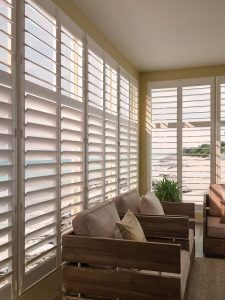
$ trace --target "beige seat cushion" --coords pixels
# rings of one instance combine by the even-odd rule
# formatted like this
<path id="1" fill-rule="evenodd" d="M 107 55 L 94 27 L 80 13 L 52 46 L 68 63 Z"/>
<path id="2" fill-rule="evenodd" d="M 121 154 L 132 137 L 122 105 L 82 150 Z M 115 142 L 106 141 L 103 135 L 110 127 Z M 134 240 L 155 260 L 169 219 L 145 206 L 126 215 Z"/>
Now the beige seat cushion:
<path id="1" fill-rule="evenodd" d="M 122 220 L 116 224 L 117 226 L 118 227 L 123 239 L 137 241 L 142 242 L 146 242 L 146 239 L 142 228 L 139 222 L 136 217 L 131 211 L 132 210 L 128 210 L 126 214 Z"/>
<path id="2" fill-rule="evenodd" d="M 112 200 L 115 204 L 116 207 L 119 214 L 124 214 L 130 209 L 134 214 L 139 213 L 140 213 L 139 209 L 139 205 L 140 197 L 139 193 L 137 190 L 133 190 L 121 195 L 116 197 L 113 199 Z"/>
<path id="3" fill-rule="evenodd" d="M 165 215 L 162 205 L 157 197 L 152 192 L 148 192 L 147 194 L 141 197 L 139 205 L 140 212 L 141 214 L 154 215 Z"/>
<path id="4" fill-rule="evenodd" d="M 114 230 L 117 222 L 121 221 L 120 220 L 119 216 L 114 203 L 107 201 L 97 204 L 97 205 L 79 213 L 72 221 L 74 231 L 76 235 L 81 236 L 99 237 L 114 238 Z"/>
<path id="5" fill-rule="evenodd" d="M 221 238 L 225 238 L 225 224 L 220 223 L 221 218 L 220 217 L 216 217 L 208 216 L 207 219 L 207 236 L 210 237 Z"/>
<path id="6" fill-rule="evenodd" d="M 186 287 L 187 281 L 188 276 L 190 267 L 190 256 L 189 252 L 185 250 L 181 250 L 181 272 L 180 274 L 161 272 L 144 270 L 140 270 L 139 272 L 145 274 L 158 276 L 167 277 L 180 278 L 181 282 L 181 299 L 183 299 Z"/>
<path id="7" fill-rule="evenodd" d="M 225 194 L 225 185 L 223 184 L 211 184 L 209 190 L 209 197 L 210 201 L 209 202 L 209 212 L 211 216 L 220 217 L 221 217 L 221 205 L 220 201 L 224 199 L 223 198 Z"/>

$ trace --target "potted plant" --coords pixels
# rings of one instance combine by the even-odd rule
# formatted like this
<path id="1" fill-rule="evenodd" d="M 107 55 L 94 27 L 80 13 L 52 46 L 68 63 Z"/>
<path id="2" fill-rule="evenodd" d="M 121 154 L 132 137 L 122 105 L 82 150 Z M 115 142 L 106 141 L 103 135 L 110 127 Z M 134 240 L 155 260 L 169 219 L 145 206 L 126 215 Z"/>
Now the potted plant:
<path id="1" fill-rule="evenodd" d="M 155 180 L 153 183 L 153 189 L 154 193 L 160 201 L 177 202 L 181 202 L 181 188 L 180 184 L 176 180 L 170 179 L 166 176 L 164 175 L 162 180 Z"/>

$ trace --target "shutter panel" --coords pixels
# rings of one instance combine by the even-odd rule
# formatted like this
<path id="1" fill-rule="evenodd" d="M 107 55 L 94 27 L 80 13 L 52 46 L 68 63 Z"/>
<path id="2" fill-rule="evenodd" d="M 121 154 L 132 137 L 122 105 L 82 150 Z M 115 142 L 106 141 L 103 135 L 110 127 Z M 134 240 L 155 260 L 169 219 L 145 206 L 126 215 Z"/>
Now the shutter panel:
<path id="1" fill-rule="evenodd" d="M 16 246 L 15 241 L 15 203 L 16 199 L 15 188 L 15 140 L 14 136 L 15 124 L 15 103 L 14 92 L 15 88 L 14 81 L 14 63 L 12 55 L 15 50 L 15 39 L 13 22 L 15 22 L 15 5 L 14 1 L 0 1 L 0 298 L 7 300 L 12 299 L 13 286 L 13 282 L 16 280 L 15 273 L 16 264 L 15 257 L 16 259 L 15 250 Z"/>
<path id="2" fill-rule="evenodd" d="M 184 202 L 194 202 L 197 204 L 202 204 L 204 195 L 207 191 L 210 183 L 210 176 L 211 138 L 211 85 L 190 85 L 182 88 L 182 103 L 183 139 L 182 146 L 183 150 L 182 165 L 182 177 L 183 199 Z"/>
<path id="3" fill-rule="evenodd" d="M 24 133 L 25 167 L 25 197 L 24 201 L 25 231 L 25 237 L 24 262 L 25 266 L 24 283 L 23 288 L 26 288 L 41 278 L 57 266 L 56 258 L 58 242 L 57 229 L 58 215 L 58 199 L 59 195 L 58 184 L 58 135 L 59 131 L 57 118 L 58 114 L 57 81 L 56 74 L 57 65 L 56 58 L 57 45 L 56 30 L 56 21 L 53 15 L 54 7 L 50 13 L 34 2 L 30 0 L 25 0 L 25 53 L 24 57 L 25 71 L 25 128 Z"/>
<path id="4" fill-rule="evenodd" d="M 84 194 L 84 131 L 83 94 L 83 45 L 82 40 L 70 32 L 76 32 L 76 28 L 65 18 L 61 19 L 65 21 L 67 20 L 70 31 L 65 26 L 61 26 L 61 222 L 62 234 L 70 230 L 71 230 L 71 222 L 75 215 L 83 208 Z"/>
<path id="5" fill-rule="evenodd" d="M 130 87 L 130 189 L 138 189 L 138 150 L 139 146 L 138 139 L 139 132 L 138 121 L 138 92 L 137 83 L 133 83 L 131 80 Z"/>
<path id="6" fill-rule="evenodd" d="M 88 126 L 87 132 L 88 136 L 88 199 L 88 205 L 91 206 L 95 204 L 104 200 L 104 131 L 104 122 L 103 99 L 103 79 L 104 65 L 103 60 L 101 56 L 101 51 L 95 50 L 95 44 L 88 38 L 88 72 L 87 76 L 88 84 L 88 106 L 87 110 L 88 116 L 87 118 Z"/>
<path id="7" fill-rule="evenodd" d="M 111 64 L 106 63 L 105 70 L 105 199 L 109 200 L 114 197 L 118 194 L 118 77 L 116 69 L 110 65 Z"/>
<path id="8" fill-rule="evenodd" d="M 152 164 L 151 169 L 151 174 L 152 182 L 162 179 L 163 176 L 168 176 L 173 179 L 177 179 L 177 87 L 169 87 L 167 88 L 155 88 L 151 89 L 151 151 L 151 160 Z"/>
<path id="9" fill-rule="evenodd" d="M 120 138 L 120 166 L 119 170 L 120 178 L 120 193 L 123 193 L 129 191 L 130 184 L 129 180 L 130 172 L 130 147 L 129 149 L 130 143 L 130 125 L 129 121 L 130 113 L 130 87 L 129 80 L 125 78 L 126 77 L 121 74 L 120 75 L 120 101 L 119 120 L 119 124 L 120 132 L 119 130 Z"/>
<path id="10" fill-rule="evenodd" d="M 220 169 L 218 173 L 219 181 L 219 183 L 224 183 L 225 181 L 225 88 L 224 77 L 218 79 L 219 83 L 217 86 L 219 99 L 219 109 L 220 125 L 219 132 L 220 137 L 219 154 L 219 159 L 217 159 L 217 164 Z M 219 81 L 223 80 L 222 81 L 222 82 Z"/>

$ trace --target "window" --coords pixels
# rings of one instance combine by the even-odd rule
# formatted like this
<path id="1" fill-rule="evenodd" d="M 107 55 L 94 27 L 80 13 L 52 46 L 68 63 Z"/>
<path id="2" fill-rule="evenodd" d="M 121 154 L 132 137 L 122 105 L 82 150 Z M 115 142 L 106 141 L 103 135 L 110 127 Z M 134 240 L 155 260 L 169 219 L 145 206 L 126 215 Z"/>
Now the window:
<path id="1" fill-rule="evenodd" d="M 119 80 L 119 175 L 120 179 L 119 184 L 120 194 L 128 191 L 131 189 L 137 188 L 138 184 L 138 129 L 139 131 L 138 122 L 138 93 L 137 84 L 122 68 L 121 70 Z"/>
<path id="2" fill-rule="evenodd" d="M 153 183 L 156 180 L 160 180 L 163 175 L 169 175 L 170 178 L 177 179 L 177 88 L 168 86 L 167 88 L 157 88 L 151 90 L 151 101 L 152 119 L 151 142 L 151 158 L 152 162 L 151 171 L 151 179 Z"/>
<path id="3" fill-rule="evenodd" d="M 80 29 L 76 27 L 74 23 L 70 22 L 65 17 L 60 19 L 64 26 L 61 26 L 61 89 L 60 100 L 61 104 L 60 108 L 61 112 L 60 130 L 61 134 L 60 148 L 61 158 L 61 166 L 60 164 L 61 174 L 60 178 L 61 182 L 61 228 L 62 234 L 70 230 L 72 225 L 71 222 L 76 214 L 83 209 L 84 203 L 84 190 L 85 172 L 84 163 L 85 159 L 84 150 L 84 113 L 83 80 L 83 71 L 84 67 L 83 56 L 84 51 L 83 44 L 83 34 Z"/>
<path id="4" fill-rule="evenodd" d="M 26 288 L 41 277 L 43 272 L 47 273 L 56 267 L 57 263 L 56 259 L 58 246 L 57 221 L 59 206 L 59 196 L 58 183 L 59 171 L 58 142 L 59 123 L 58 119 L 59 109 L 57 93 L 58 89 L 57 72 L 57 60 L 56 53 L 57 49 L 56 20 L 54 16 L 31 0 L 25 0 L 25 6 L 24 71 L 25 75 L 24 94 L 24 116 L 25 120 L 24 137 L 24 213 L 25 220 L 24 229 L 25 240 L 24 243 L 24 262 L 25 266 L 24 273 L 24 288 Z"/>
<path id="5" fill-rule="evenodd" d="M 114 62 L 107 57 L 105 67 L 105 176 L 104 174 L 105 182 L 105 199 L 107 200 L 112 198 L 118 194 L 118 184 L 117 180 L 118 176 L 118 75 L 115 62 Z"/>
<path id="6" fill-rule="evenodd" d="M 182 119 L 183 123 L 182 136 L 182 174 L 183 196 L 183 202 L 193 202 L 201 204 L 203 200 L 202 195 L 204 195 L 208 189 L 210 183 L 211 151 L 211 84 L 207 85 L 194 85 L 196 86 L 189 85 L 182 88 Z"/>
<path id="7" fill-rule="evenodd" d="M 150 90 L 151 112 L 150 156 L 152 161 L 150 171 L 152 184 L 156 180 L 160 180 L 163 176 L 167 176 L 172 179 L 178 180 L 182 186 L 182 198 L 184 202 L 193 202 L 197 204 L 202 204 L 204 194 L 206 193 L 211 181 L 211 164 L 212 160 L 211 151 L 212 146 L 211 137 L 212 133 L 211 116 L 211 107 L 215 106 L 212 95 L 213 85 L 213 79 L 207 77 L 206 79 L 188 80 L 165 82 L 152 84 Z"/>
<path id="8" fill-rule="evenodd" d="M 88 205 L 91 206 L 95 204 L 104 200 L 104 106 L 103 99 L 104 77 L 104 62 L 102 57 L 103 53 L 101 49 L 89 38 L 88 43 L 87 55 L 88 59 L 87 86 L 88 91 L 87 108 L 87 116 L 88 152 Z"/>
<path id="9" fill-rule="evenodd" d="M 1 0 L 0 5 L 0 216 L 0 298 L 7 300 L 15 298 L 61 264 L 61 236 L 72 229 L 72 220 L 78 212 L 101 201 L 109 200 L 120 192 L 138 187 L 138 83 L 126 72 L 123 77 L 119 77 L 121 67 L 71 20 L 58 9 L 51 0 Z M 20 37 L 16 46 L 15 30 L 16 26 Z M 124 183 L 124 188 L 119 190 L 119 182 Z M 120 149 L 118 140 L 124 140 Z"/>
<path id="10" fill-rule="evenodd" d="M 224 77 L 221 77 L 217 78 L 217 99 L 218 115 L 217 119 L 220 121 L 217 123 L 218 129 L 217 127 L 216 142 L 216 164 L 218 168 L 217 173 L 218 179 L 218 183 L 225 183 L 225 79 Z"/>
<path id="11" fill-rule="evenodd" d="M 138 117 L 138 92 L 137 83 L 132 81 L 130 83 L 130 109 L 129 107 L 130 113 L 130 146 L 129 150 L 130 154 L 130 170 L 129 175 L 130 185 L 130 189 L 137 189 L 138 187 L 138 158 L 139 160 L 138 153 L 139 142 L 138 138 L 139 134 Z"/>

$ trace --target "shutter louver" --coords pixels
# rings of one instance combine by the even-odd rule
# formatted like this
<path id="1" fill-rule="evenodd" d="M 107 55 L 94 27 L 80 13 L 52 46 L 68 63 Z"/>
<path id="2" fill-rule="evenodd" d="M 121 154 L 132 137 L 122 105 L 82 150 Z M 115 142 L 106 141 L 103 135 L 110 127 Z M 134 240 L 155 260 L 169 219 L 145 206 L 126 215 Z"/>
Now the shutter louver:
<path id="1" fill-rule="evenodd" d="M 151 159 L 152 163 L 151 172 L 152 182 L 159 180 L 163 178 L 163 176 L 168 176 L 172 179 L 177 179 L 177 88 L 170 87 L 172 88 L 160 88 L 151 90 L 151 123 L 152 128 L 151 131 Z"/>
<path id="2" fill-rule="evenodd" d="M 130 185 L 129 176 L 130 178 L 130 147 L 129 149 L 130 143 L 130 124 L 129 120 L 130 116 L 130 86 L 129 81 L 125 77 L 120 74 L 120 101 L 119 120 L 119 124 L 120 130 L 119 128 L 120 140 L 120 147 L 119 152 L 120 150 L 119 158 L 120 156 L 120 165 L 119 169 L 120 179 L 120 193 L 123 193 L 129 191 Z"/>
<path id="3" fill-rule="evenodd" d="M 139 147 L 138 142 L 139 129 L 138 124 L 138 89 L 135 83 L 130 83 L 130 190 L 134 189 L 138 189 L 138 151 L 139 153 L 138 148 Z"/>
<path id="4" fill-rule="evenodd" d="M 195 86 L 187 86 L 182 88 L 182 102 L 183 106 L 182 110 L 183 132 L 183 139 L 182 176 L 183 202 L 194 202 L 197 204 L 202 204 L 204 195 L 207 191 L 210 183 L 210 167 L 211 145 L 211 101 L 211 85 L 197 85 Z"/>
<path id="5" fill-rule="evenodd" d="M 83 133 L 84 127 L 83 104 L 83 45 L 81 40 L 69 32 L 65 27 L 61 26 L 61 108 L 61 227 L 62 233 L 71 230 L 72 220 L 77 213 L 83 209 L 84 193 L 83 187 L 84 185 L 84 140 Z"/>
<path id="6" fill-rule="evenodd" d="M 220 97 L 219 101 L 220 121 L 220 126 L 219 130 L 220 130 L 219 134 L 220 136 L 219 155 L 220 158 L 218 163 L 218 158 L 217 160 L 218 166 L 219 164 L 220 171 L 218 175 L 219 177 L 219 183 L 224 183 L 225 181 L 225 88 L 224 77 L 223 79 L 223 83 L 219 83 L 218 86 L 219 91 L 218 92 L 219 97 Z"/>
<path id="7" fill-rule="evenodd" d="M 58 240 L 57 235 L 58 199 L 59 195 L 58 186 L 58 135 L 59 131 L 57 117 L 58 114 L 56 68 L 57 70 L 56 53 L 56 19 L 39 6 L 32 1 L 28 0 L 25 3 L 25 114 L 25 131 L 24 135 L 25 149 L 25 199 L 24 204 L 25 226 L 25 279 L 24 288 L 41 278 L 43 272 L 46 274 L 56 267 L 56 253 Z"/>
<path id="8" fill-rule="evenodd" d="M 14 1 L 7 1 L 5 0 L 0 2 L 0 298 L 3 299 L 8 300 L 12 299 L 13 287 L 13 281 L 15 281 L 15 267 L 16 263 L 15 258 L 15 232 L 15 204 L 16 199 L 15 188 L 16 188 L 15 181 L 15 137 L 14 133 L 15 127 L 15 104 L 14 91 L 15 87 L 14 82 L 14 64 L 12 55 L 14 52 L 14 29 L 13 22 L 15 22 L 15 5 Z"/>
<path id="9" fill-rule="evenodd" d="M 104 153 L 104 124 L 103 101 L 103 72 L 104 68 L 103 59 L 92 50 L 88 47 L 88 110 L 88 128 L 87 132 L 88 136 L 88 199 L 88 205 L 91 206 L 95 205 L 95 204 L 104 200 L 103 190 L 104 188 Z"/>
<path id="10" fill-rule="evenodd" d="M 105 69 L 105 199 L 108 200 L 114 197 L 118 194 L 118 133 L 118 100 L 118 82 L 117 71 L 112 67 L 108 64 L 106 64 Z"/>

